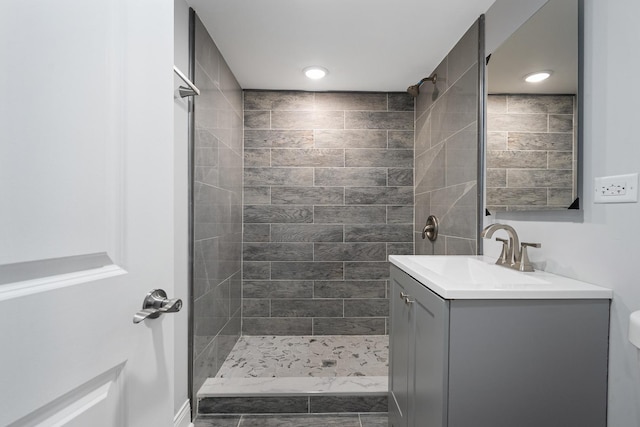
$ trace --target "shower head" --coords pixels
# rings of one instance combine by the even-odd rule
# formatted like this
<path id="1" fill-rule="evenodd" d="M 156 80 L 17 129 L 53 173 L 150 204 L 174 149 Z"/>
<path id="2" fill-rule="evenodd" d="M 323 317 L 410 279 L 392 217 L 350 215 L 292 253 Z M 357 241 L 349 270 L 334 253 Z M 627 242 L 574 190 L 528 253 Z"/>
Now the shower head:
<path id="1" fill-rule="evenodd" d="M 422 84 L 426 81 L 430 81 L 435 85 L 437 81 L 437 74 L 433 74 L 432 76 L 423 78 L 416 85 L 408 86 L 407 91 L 411 96 L 416 97 L 419 95 L 419 89 Z"/>
<path id="2" fill-rule="evenodd" d="M 416 97 L 419 95 L 419 84 L 415 84 L 417 85 L 408 86 L 407 91 L 411 96 Z"/>

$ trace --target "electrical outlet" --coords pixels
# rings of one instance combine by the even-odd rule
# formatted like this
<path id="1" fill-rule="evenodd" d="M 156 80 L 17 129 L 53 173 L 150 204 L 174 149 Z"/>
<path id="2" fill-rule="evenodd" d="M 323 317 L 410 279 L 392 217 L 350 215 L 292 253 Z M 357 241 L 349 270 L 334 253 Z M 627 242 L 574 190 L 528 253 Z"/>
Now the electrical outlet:
<path id="1" fill-rule="evenodd" d="M 629 203 L 638 201 L 638 173 L 604 177 L 596 177 L 594 186 L 595 190 L 594 199 L 594 203 Z"/>

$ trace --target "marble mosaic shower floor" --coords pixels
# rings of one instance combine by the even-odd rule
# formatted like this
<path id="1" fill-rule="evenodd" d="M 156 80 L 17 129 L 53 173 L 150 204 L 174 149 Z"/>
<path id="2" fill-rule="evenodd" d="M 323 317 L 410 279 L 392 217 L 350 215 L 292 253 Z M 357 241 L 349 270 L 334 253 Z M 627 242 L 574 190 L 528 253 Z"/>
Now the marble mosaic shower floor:
<path id="1" fill-rule="evenodd" d="M 293 414 L 350 413 L 379 413 L 387 411 L 388 370 L 388 336 L 242 336 L 225 361 L 215 378 L 208 378 L 198 393 L 198 414 L 205 416 L 216 414 L 245 414 L 286 413 Z"/>
<path id="2" fill-rule="evenodd" d="M 386 376 L 388 372 L 388 336 L 243 336 L 239 340 L 217 374 L 216 378 L 297 377 L 341 377 L 364 376 Z"/>

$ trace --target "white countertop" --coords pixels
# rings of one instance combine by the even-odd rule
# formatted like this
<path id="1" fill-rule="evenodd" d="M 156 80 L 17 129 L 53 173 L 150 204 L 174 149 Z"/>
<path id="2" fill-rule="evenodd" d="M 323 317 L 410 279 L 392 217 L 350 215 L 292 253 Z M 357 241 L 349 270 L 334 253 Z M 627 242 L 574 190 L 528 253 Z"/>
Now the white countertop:
<path id="1" fill-rule="evenodd" d="M 572 279 L 541 271 L 529 272 L 521 272 L 504 267 L 495 265 L 495 259 L 483 256 L 460 256 L 450 255 L 446 256 L 414 255 L 391 255 L 389 261 L 444 299 L 611 299 L 613 295 L 612 290 Z"/>

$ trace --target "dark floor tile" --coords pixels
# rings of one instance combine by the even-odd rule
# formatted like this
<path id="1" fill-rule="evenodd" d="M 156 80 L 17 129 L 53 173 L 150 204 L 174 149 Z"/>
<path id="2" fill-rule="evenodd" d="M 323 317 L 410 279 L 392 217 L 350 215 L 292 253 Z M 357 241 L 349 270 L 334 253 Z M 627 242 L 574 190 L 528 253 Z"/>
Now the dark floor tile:
<path id="1" fill-rule="evenodd" d="M 244 416 L 241 421 L 239 427 L 333 427 L 360 427 L 360 423 L 358 415 L 337 415 L 292 415 L 276 416 L 262 415 Z"/>
<path id="2" fill-rule="evenodd" d="M 328 413 L 351 412 L 383 412 L 388 410 L 388 400 L 386 395 L 384 396 L 311 396 L 310 401 L 310 413 Z"/>
<path id="3" fill-rule="evenodd" d="M 308 397 L 300 397 L 206 397 L 201 399 L 198 404 L 198 410 L 200 414 L 231 414 L 280 413 L 284 412 L 289 413 L 308 413 Z"/>
<path id="4" fill-rule="evenodd" d="M 360 414 L 360 419 L 362 427 L 388 427 L 388 414 Z"/>
<path id="5" fill-rule="evenodd" d="M 194 422 L 194 427 L 237 427 L 239 424 L 241 416 L 239 415 L 223 415 L 219 416 L 198 416 Z"/>

